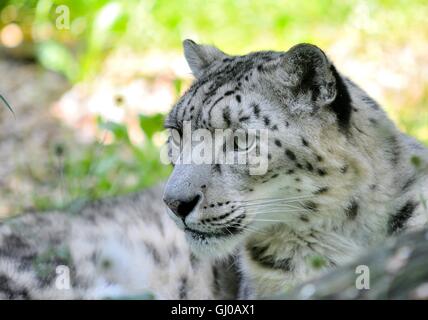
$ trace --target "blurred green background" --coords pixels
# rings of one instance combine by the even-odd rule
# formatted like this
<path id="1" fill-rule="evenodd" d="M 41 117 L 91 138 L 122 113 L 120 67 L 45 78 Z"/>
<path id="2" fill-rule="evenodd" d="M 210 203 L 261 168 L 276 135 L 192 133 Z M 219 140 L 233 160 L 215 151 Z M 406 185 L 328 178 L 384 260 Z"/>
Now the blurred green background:
<path id="1" fill-rule="evenodd" d="M 162 130 L 163 117 L 192 80 L 181 53 L 181 41 L 187 37 L 203 43 L 215 44 L 227 53 L 242 54 L 255 50 L 286 50 L 298 42 L 311 42 L 323 48 L 343 73 L 353 79 L 381 103 L 400 128 L 428 144 L 428 4 L 426 0 L 381 0 L 363 1 L 341 0 L 299 1 L 255 0 L 218 1 L 186 0 L 130 0 L 124 1 L 84 0 L 7 0 L 0 3 L 0 94 L 5 97 L 15 111 L 16 119 L 4 108 L 0 108 L 0 189 L 0 217 L 16 214 L 22 211 L 77 206 L 87 200 L 131 192 L 151 185 L 168 176 L 170 169 L 159 162 L 159 149 L 166 138 Z"/>

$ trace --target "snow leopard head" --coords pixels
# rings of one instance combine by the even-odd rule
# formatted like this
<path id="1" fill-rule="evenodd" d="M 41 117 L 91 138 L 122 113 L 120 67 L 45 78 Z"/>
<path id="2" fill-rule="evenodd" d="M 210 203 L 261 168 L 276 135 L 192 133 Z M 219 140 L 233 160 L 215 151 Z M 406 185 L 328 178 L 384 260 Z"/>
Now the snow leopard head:
<path id="1" fill-rule="evenodd" d="M 217 254 L 229 252 L 238 246 L 245 237 L 279 221 L 306 224 L 322 204 L 322 197 L 330 192 L 331 184 L 349 171 L 348 164 L 343 158 L 331 156 L 331 148 L 339 148 L 347 133 L 351 115 L 350 97 L 345 82 L 319 47 L 308 44 L 296 45 L 286 52 L 261 51 L 239 56 L 227 55 L 215 47 L 197 44 L 190 40 L 184 40 L 184 54 L 196 80 L 186 93 L 181 97 L 167 118 L 165 124 L 171 133 L 169 140 L 169 154 L 175 166 L 164 193 L 164 200 L 171 216 L 185 231 L 189 242 L 196 252 Z M 201 154 L 203 147 L 208 145 L 203 154 L 212 151 L 211 162 L 191 161 L 188 150 Z M 212 138 L 197 138 L 189 142 L 183 141 L 185 134 L 199 130 L 211 134 Z M 239 154 L 248 160 L 243 162 L 226 163 L 218 161 L 218 152 L 235 161 Z M 230 130 L 219 143 L 215 138 L 216 129 Z M 264 170 L 254 173 L 250 169 L 258 166 Z M 264 160 L 268 164 L 264 167 L 260 165 Z"/>

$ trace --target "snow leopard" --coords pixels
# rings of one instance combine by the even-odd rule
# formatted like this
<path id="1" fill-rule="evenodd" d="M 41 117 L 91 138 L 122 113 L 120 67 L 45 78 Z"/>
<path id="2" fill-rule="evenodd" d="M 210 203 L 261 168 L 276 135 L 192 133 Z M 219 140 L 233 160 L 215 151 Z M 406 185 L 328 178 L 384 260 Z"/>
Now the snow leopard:
<path id="1" fill-rule="evenodd" d="M 126 196 L 103 200 L 62 212 L 30 213 L 3 222 L 0 228 L 0 297 L 6 299 L 87 299 L 152 296 L 159 299 L 261 299 L 277 297 L 298 284 L 353 260 L 372 247 L 402 232 L 419 228 L 427 224 L 428 170 L 428 149 L 398 129 L 375 100 L 348 78 L 342 75 L 323 51 L 315 45 L 299 44 L 284 52 L 261 51 L 239 56 L 226 54 L 214 46 L 198 44 L 191 40 L 184 40 L 184 54 L 195 80 L 174 106 L 165 121 L 165 128 L 170 130 L 169 155 L 174 147 L 173 131 L 181 137 L 185 121 L 193 128 L 213 132 L 218 129 L 267 130 L 268 169 L 263 174 L 251 175 L 247 164 L 202 163 L 182 163 L 172 160 L 174 168 L 167 182 L 152 189 Z M 233 143 L 232 154 L 248 152 Z M 69 284 L 64 279 L 64 269 L 69 277 Z"/>

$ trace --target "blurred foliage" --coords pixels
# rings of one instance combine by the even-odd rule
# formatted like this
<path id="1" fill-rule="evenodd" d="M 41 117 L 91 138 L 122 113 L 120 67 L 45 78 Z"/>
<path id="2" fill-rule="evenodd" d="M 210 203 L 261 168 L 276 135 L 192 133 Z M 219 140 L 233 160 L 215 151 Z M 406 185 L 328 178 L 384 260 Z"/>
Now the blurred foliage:
<path id="1" fill-rule="evenodd" d="M 65 205 L 72 211 L 78 211 L 87 200 L 97 199 L 102 197 L 119 195 L 143 189 L 154 184 L 167 177 L 171 173 L 171 168 L 161 163 L 159 156 L 159 147 L 153 143 L 153 134 L 163 130 L 163 115 L 158 114 L 151 116 L 140 115 L 140 126 L 146 138 L 144 143 L 140 145 L 133 144 L 129 137 L 127 128 L 124 124 L 108 121 L 98 118 L 98 125 L 104 134 L 104 138 L 99 142 L 68 153 L 66 145 L 59 144 L 55 146 L 54 154 L 51 166 L 56 167 L 61 180 L 59 184 L 64 193 L 60 198 L 49 195 L 41 196 L 37 194 L 33 195 L 34 207 L 40 210 L 45 210 L 54 208 L 61 208 Z M 112 143 L 105 144 L 105 139 L 108 135 L 113 139 Z"/>
<path id="2" fill-rule="evenodd" d="M 131 46 L 136 50 L 143 50 L 153 48 L 168 50 L 180 48 L 182 39 L 186 37 L 200 38 L 209 43 L 213 43 L 234 53 L 260 49 L 262 47 L 281 50 L 298 42 L 310 42 L 322 45 L 332 42 L 354 12 L 357 4 L 364 1 L 356 0 L 284 1 L 270 0 L 239 0 L 235 1 L 223 0 L 214 1 L 196 0 L 131 0 L 123 1 L 101 0 L 8 0 L 0 2 L 0 10 L 12 5 L 16 13 L 6 15 L 0 25 L 14 21 L 22 27 L 26 40 L 34 42 L 37 46 L 37 57 L 44 66 L 61 72 L 74 81 L 94 75 L 102 60 L 112 48 L 123 45 Z M 391 38 L 395 40 L 406 35 L 405 29 L 424 20 L 428 11 L 426 0 L 371 0 L 365 2 L 370 7 L 371 17 L 376 22 L 370 32 L 386 41 Z M 55 26 L 62 12 L 57 10 L 66 5 L 70 14 L 70 28 L 65 30 Z"/>
<path id="3" fill-rule="evenodd" d="M 119 47 L 129 47 L 135 51 L 144 53 L 150 50 L 176 51 L 181 50 L 181 39 L 189 38 L 215 44 L 229 53 L 236 54 L 264 48 L 283 50 L 298 42 L 310 42 L 327 47 L 341 37 L 345 37 L 350 28 L 358 29 L 361 34 L 386 44 L 407 42 L 410 36 L 428 37 L 427 17 L 428 7 L 426 0 L 372 0 L 364 2 L 370 10 L 370 18 L 361 13 L 361 19 L 366 18 L 370 21 L 351 20 L 362 0 L 285 1 L 271 0 L 220 0 L 216 1 L 196 0 L 132 0 L 122 1 L 100 0 L 2 0 L 0 4 L 0 29 L 9 24 L 17 24 L 23 32 L 23 44 L 29 44 L 33 55 L 42 66 L 60 73 L 73 83 L 94 79 L 107 55 Z M 170 169 L 159 163 L 159 149 L 153 142 L 154 135 L 162 129 L 163 115 L 141 116 L 138 121 L 146 138 L 143 146 L 135 145 L 130 141 L 127 128 L 122 124 L 98 119 L 99 129 L 113 134 L 113 142 L 105 145 L 101 143 L 88 146 L 76 152 L 67 153 L 63 146 L 56 148 L 57 158 L 62 161 L 60 171 L 70 200 L 78 198 L 94 198 L 137 190 L 150 185 L 169 174 Z M 428 143 L 428 102 L 428 98 L 410 108 L 399 109 L 398 122 L 403 129 Z M 57 25 L 63 6 L 70 10 L 69 29 L 60 29 Z M 37 209 L 59 205 L 57 200 L 34 195 Z M 173 84 L 178 94 L 182 91 L 182 80 L 176 79 Z"/>

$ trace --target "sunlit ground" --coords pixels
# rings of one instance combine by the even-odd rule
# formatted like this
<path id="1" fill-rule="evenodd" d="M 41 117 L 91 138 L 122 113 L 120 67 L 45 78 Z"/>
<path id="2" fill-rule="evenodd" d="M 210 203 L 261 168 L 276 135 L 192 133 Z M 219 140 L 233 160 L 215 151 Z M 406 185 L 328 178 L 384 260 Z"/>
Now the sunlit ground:
<path id="1" fill-rule="evenodd" d="M 41 210 L 69 205 L 78 206 L 85 200 L 130 192 L 149 186 L 166 177 L 170 169 L 159 163 L 158 150 L 166 136 L 161 130 L 163 117 L 192 80 L 182 55 L 180 43 L 185 38 L 216 45 L 229 54 L 243 54 L 255 50 L 286 50 L 298 42 L 311 42 L 323 48 L 342 73 L 352 79 L 383 105 L 388 113 L 401 129 L 428 144 L 428 5 L 423 1 L 292 1 L 215 1 L 169 1 L 125 2 L 94 1 L 92 6 L 80 1 L 64 1 L 75 14 L 69 30 L 56 30 L 52 23 L 54 8 L 43 15 L 43 7 L 34 9 L 12 4 L 23 1 L 10 1 L 11 5 L 1 7 L 0 39 L 3 53 L 9 57 L 0 63 L 0 93 L 6 97 L 15 110 L 16 119 L 4 108 L 0 108 L 0 159 L 3 167 L 0 171 L 0 217 L 28 210 Z M 37 65 L 15 63 L 29 57 L 36 57 Z M 63 77 L 49 73 L 47 69 L 58 71 Z M 31 18 L 21 21 L 22 11 Z"/>

